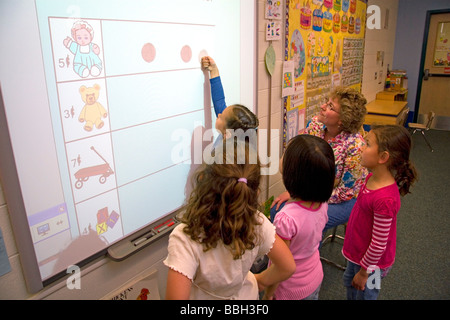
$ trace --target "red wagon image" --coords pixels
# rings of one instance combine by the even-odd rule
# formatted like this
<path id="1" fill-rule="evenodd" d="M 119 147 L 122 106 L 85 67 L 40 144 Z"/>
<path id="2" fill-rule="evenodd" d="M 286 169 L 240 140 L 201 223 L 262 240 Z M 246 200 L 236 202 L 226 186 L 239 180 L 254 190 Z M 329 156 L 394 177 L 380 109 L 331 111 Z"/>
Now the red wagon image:
<path id="1" fill-rule="evenodd" d="M 90 148 L 106 163 L 89 167 L 83 168 L 77 171 L 74 175 L 77 180 L 75 183 L 75 187 L 78 189 L 82 188 L 84 182 L 85 182 L 90 178 L 88 177 L 96 176 L 100 175 L 99 180 L 100 183 L 103 184 L 105 183 L 107 178 L 114 173 L 107 161 L 97 152 L 93 146 Z"/>

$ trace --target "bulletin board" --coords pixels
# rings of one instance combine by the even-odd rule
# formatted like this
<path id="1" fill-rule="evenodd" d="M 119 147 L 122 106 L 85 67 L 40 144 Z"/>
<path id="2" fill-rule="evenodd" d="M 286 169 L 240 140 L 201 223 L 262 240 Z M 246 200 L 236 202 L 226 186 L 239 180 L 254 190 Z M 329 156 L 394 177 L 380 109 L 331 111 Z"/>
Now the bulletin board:
<path id="1" fill-rule="evenodd" d="M 283 147 L 294 136 L 303 132 L 309 120 L 318 113 L 322 103 L 334 87 L 341 85 L 352 87 L 360 91 L 363 71 L 364 45 L 365 28 L 367 4 L 365 0 L 286 0 L 285 53 L 283 70 L 282 89 L 284 100 L 284 124 Z"/>

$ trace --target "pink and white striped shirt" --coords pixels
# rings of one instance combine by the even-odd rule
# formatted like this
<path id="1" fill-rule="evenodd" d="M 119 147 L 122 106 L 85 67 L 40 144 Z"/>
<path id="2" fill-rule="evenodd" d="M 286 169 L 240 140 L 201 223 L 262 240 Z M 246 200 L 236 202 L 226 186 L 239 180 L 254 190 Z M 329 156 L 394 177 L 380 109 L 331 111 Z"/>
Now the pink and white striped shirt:
<path id="1" fill-rule="evenodd" d="M 374 190 L 370 190 L 366 188 L 367 181 L 373 174 L 369 174 L 360 192 L 349 219 L 348 223 L 342 252 L 345 257 L 352 262 L 359 265 L 365 269 L 372 267 L 386 268 L 392 265 L 395 259 L 396 239 L 396 227 L 397 215 L 401 204 L 399 191 L 396 183 L 385 187 Z"/>

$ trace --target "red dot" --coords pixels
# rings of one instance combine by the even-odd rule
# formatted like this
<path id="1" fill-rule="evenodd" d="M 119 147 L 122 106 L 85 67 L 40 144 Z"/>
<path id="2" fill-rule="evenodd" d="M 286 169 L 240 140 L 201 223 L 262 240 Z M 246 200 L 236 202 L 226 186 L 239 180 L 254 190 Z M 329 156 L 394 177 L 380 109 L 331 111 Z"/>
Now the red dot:
<path id="1" fill-rule="evenodd" d="M 187 45 L 185 45 L 181 50 L 181 56 L 182 60 L 186 63 L 190 61 L 192 57 L 192 52 L 191 48 Z"/>
<path id="2" fill-rule="evenodd" d="M 206 49 L 202 49 L 199 54 L 198 57 L 198 62 L 201 62 L 201 60 L 204 56 L 208 56 L 209 55 Z"/>
<path id="3" fill-rule="evenodd" d="M 155 59 L 156 53 L 155 47 L 150 43 L 146 43 L 142 48 L 141 53 L 143 60 L 149 63 L 153 61 Z"/>

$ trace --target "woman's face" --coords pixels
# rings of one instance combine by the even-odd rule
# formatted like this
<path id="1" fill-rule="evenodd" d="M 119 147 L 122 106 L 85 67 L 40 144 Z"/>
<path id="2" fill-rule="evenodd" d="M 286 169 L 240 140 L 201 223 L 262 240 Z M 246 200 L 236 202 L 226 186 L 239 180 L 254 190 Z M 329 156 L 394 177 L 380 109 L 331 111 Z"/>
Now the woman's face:
<path id="1" fill-rule="evenodd" d="M 215 127 L 215 128 L 223 134 L 225 134 L 227 121 L 232 115 L 232 106 L 228 106 L 230 107 L 226 107 L 223 112 L 219 114 L 216 120 Z"/>
<path id="2" fill-rule="evenodd" d="M 333 99 L 330 98 L 323 103 L 320 108 L 320 111 L 318 116 L 318 120 L 328 127 L 329 126 L 337 126 L 341 124 L 340 117 L 340 105 L 338 104 L 338 100 L 337 98 Z"/>

